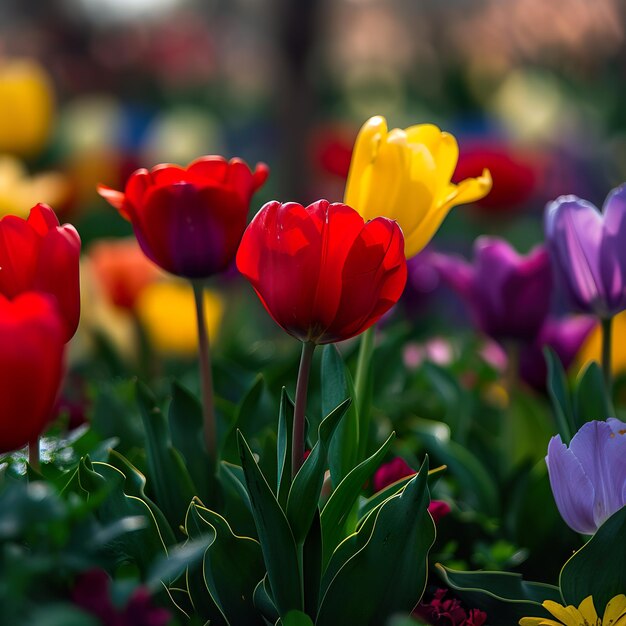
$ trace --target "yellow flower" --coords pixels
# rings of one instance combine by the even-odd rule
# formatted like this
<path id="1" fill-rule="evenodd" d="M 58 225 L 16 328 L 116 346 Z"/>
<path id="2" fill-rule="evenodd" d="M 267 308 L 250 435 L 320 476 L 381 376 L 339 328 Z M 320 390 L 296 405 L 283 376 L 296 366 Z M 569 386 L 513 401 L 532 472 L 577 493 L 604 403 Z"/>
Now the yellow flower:
<path id="1" fill-rule="evenodd" d="M 428 243 L 453 206 L 474 201 L 483 197 L 490 191 L 492 184 L 491 176 L 488 170 L 484 169 L 481 177 L 464 180 L 457 185 L 450 182 L 458 159 L 458 146 L 455 137 L 430 124 L 412 126 L 404 130 L 395 128 L 389 133 L 386 121 L 381 115 L 369 119 L 361 129 L 355 143 L 344 199 L 345 203 L 356 209 L 366 219 L 383 216 L 396 220 L 402 228 L 405 239 L 405 251 L 407 258 L 414 256 Z"/>
<path id="2" fill-rule="evenodd" d="M 621 594 L 614 597 L 607 605 L 602 620 L 598 616 L 591 596 L 586 597 L 577 609 L 572 605 L 564 606 L 552 601 L 544 601 L 542 606 L 557 619 L 534 617 L 522 618 L 519 622 L 519 626 L 626 626 L 626 595 Z"/>
<path id="3" fill-rule="evenodd" d="M 44 68 L 31 59 L 14 59 L 0 62 L 0 152 L 4 152 L 22 155 L 33 155 L 41 151 L 49 137 L 54 113 L 54 100 L 51 82 Z"/>
<path id="4" fill-rule="evenodd" d="M 171 280 L 153 283 L 144 288 L 138 298 L 136 305 L 137 314 L 144 327 L 153 346 L 161 352 L 184 357 L 193 355 L 197 351 L 198 343 L 196 314 L 192 287 L 184 281 Z M 224 309 L 223 299 L 215 292 L 205 290 L 204 302 L 207 321 L 207 327 L 210 339 L 214 340 L 218 332 Z"/>
<path id="5" fill-rule="evenodd" d="M 618 314 L 613 318 L 611 342 L 611 362 L 613 374 L 617 375 L 626 371 L 626 311 Z M 571 371 L 578 372 L 589 363 L 593 360 L 601 364 L 602 354 L 602 331 L 600 325 L 598 325 L 591 333 L 579 351 L 574 365 Z"/>
<path id="6" fill-rule="evenodd" d="M 26 218 L 32 206 L 40 202 L 56 206 L 65 201 L 69 193 L 69 186 L 63 174 L 52 172 L 29 176 L 24 166 L 17 158 L 7 155 L 0 155 L 0 216 L 12 214 Z"/>

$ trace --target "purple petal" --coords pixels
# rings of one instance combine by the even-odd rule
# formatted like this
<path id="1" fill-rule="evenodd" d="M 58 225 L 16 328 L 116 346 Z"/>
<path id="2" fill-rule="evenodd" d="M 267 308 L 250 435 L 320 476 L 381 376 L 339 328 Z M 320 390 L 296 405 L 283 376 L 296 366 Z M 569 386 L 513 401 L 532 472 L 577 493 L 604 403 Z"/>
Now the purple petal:
<path id="1" fill-rule="evenodd" d="M 575 455 L 594 488 L 593 514 L 596 526 L 600 526 L 606 519 L 625 504 L 622 493 L 624 483 L 626 479 L 626 436 L 616 434 L 617 427 L 603 421 L 593 421 L 585 424 L 573 438 L 570 444 L 570 451 Z M 626 431 L 626 423 L 623 427 Z"/>
<path id="2" fill-rule="evenodd" d="M 484 237 L 477 239 L 475 248 L 477 273 L 476 288 L 476 299 L 480 308 L 484 330 L 497 339 L 510 338 L 531 340 L 537 335 L 549 310 L 552 282 L 549 257 L 544 247 L 538 246 L 525 256 L 519 255 L 506 241 Z"/>
<path id="3" fill-rule="evenodd" d="M 571 316 L 560 319 L 548 319 L 542 328 L 539 339 L 542 347 L 547 345 L 554 349 L 561 361 L 565 369 L 569 368 L 584 342 L 597 324 L 595 317 L 578 315 L 576 316 Z"/>
<path id="4" fill-rule="evenodd" d="M 557 278 L 575 305 L 585 311 L 592 311 L 602 316 L 606 315 L 605 295 L 600 266 L 600 251 L 603 235 L 603 217 L 594 205 L 575 196 L 562 196 L 547 206 L 545 226 L 546 236 L 554 262 Z"/>
<path id="5" fill-rule="evenodd" d="M 552 490 L 557 507 L 564 520 L 574 531 L 585 534 L 593 534 L 597 528 L 593 513 L 594 488 L 574 453 L 563 444 L 559 435 L 550 439 L 546 460 Z"/>
<path id="6" fill-rule="evenodd" d="M 600 267 L 607 299 L 607 303 L 610 313 L 614 314 L 626 308 L 626 286 L 625 282 L 626 264 L 626 247 L 624 243 L 626 239 L 626 183 L 611 192 L 607 198 L 603 208 L 604 226 L 604 235 L 601 247 Z"/>
<path id="7" fill-rule="evenodd" d="M 472 266 L 459 256 L 455 256 L 438 253 L 433 253 L 431 260 L 432 265 L 442 278 L 460 297 L 469 302 L 472 297 L 472 288 L 475 278 L 475 271 Z"/>

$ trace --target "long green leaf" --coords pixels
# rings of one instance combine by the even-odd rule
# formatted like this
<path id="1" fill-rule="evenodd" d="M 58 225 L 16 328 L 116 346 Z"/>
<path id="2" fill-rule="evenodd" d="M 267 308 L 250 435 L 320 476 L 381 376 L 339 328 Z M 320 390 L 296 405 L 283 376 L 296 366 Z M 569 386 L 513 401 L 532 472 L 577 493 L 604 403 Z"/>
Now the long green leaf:
<path id="1" fill-rule="evenodd" d="M 332 482 L 335 486 L 358 464 L 360 434 L 356 403 L 352 403 L 344 419 L 338 428 L 337 433 L 330 445 L 329 462 Z M 350 373 L 346 367 L 336 346 L 330 344 L 323 347 L 321 363 L 322 412 L 325 416 L 346 399 L 355 397 L 354 387 Z"/>
<path id="2" fill-rule="evenodd" d="M 206 551 L 204 561 L 204 574 L 207 587 L 223 613 L 231 624 L 246 624 L 262 626 L 262 621 L 253 603 L 253 593 L 256 586 L 265 574 L 265 570 L 261 548 L 256 540 L 235 535 L 227 521 L 220 515 L 193 502 L 195 513 L 201 521 L 215 529 L 216 535 Z"/>
<path id="3" fill-rule="evenodd" d="M 420 599 L 426 584 L 428 552 L 435 539 L 435 526 L 427 510 L 429 499 L 427 484 L 428 463 L 426 459 L 417 475 L 408 484 L 401 495 L 395 496 L 384 502 L 378 511 L 369 537 L 362 536 L 366 542 L 340 569 L 330 584 L 321 602 L 316 626 L 333 626 L 350 623 L 366 625 L 384 624 L 394 613 L 411 610 Z"/>
<path id="4" fill-rule="evenodd" d="M 549 617 L 548 613 L 540 604 L 545 600 L 551 600 L 560 603 L 562 599 L 558 588 L 551 585 L 524 581 L 520 574 L 505 572 L 490 572 L 486 571 L 470 572 L 455 571 L 437 564 L 438 572 L 446 584 L 453 589 L 469 605 L 486 612 L 489 618 L 489 624 L 496 626 L 510 626 L 517 623 L 522 617 Z"/>
<path id="5" fill-rule="evenodd" d="M 141 383 L 137 383 L 137 397 L 140 408 L 146 435 L 146 450 L 150 481 L 149 486 L 155 493 L 158 506 L 162 509 L 172 528 L 178 528 L 184 517 L 188 506 L 195 494 L 196 490 L 182 458 L 172 445 L 169 431 L 165 417 L 158 407 L 150 390 Z"/>
<path id="6" fill-rule="evenodd" d="M 324 554 L 323 559 L 323 567 L 326 566 L 334 550 L 342 540 L 356 529 L 356 512 L 354 516 L 354 527 L 350 527 L 349 521 L 363 485 L 375 471 L 386 454 L 396 434 L 392 433 L 382 446 L 375 453 L 352 470 L 341 482 L 333 492 L 322 511 L 321 518 L 323 537 Z"/>
<path id="7" fill-rule="evenodd" d="M 238 430 L 238 441 L 241 461 L 244 472 L 256 528 L 262 550 L 271 588 L 273 601 L 280 615 L 285 615 L 291 610 L 303 610 L 302 583 L 295 540 L 286 517 L 261 471 L 243 435 Z"/>
<path id="8" fill-rule="evenodd" d="M 291 475 L 292 435 L 294 416 L 294 405 L 287 393 L 286 388 L 283 387 L 281 393 L 277 438 L 277 498 L 282 507 L 285 508 L 291 484 Z"/>
<path id="9" fill-rule="evenodd" d="M 574 414 L 569 390 L 567 384 L 567 378 L 562 364 L 559 358 L 551 347 L 546 346 L 543 350 L 547 365 L 548 370 L 547 385 L 548 393 L 552 402 L 558 429 L 563 441 L 568 445 L 572 437 L 572 433 L 575 431 L 574 424 Z"/>
<path id="10" fill-rule="evenodd" d="M 318 508 L 319 499 L 327 465 L 328 447 L 337 427 L 349 408 L 352 400 L 347 398 L 327 416 L 321 423 L 318 430 L 318 440 L 311 452 L 294 478 L 289 494 L 286 509 L 287 518 L 292 529 L 296 543 L 301 544 L 304 540 L 311 524 L 313 517 Z"/>

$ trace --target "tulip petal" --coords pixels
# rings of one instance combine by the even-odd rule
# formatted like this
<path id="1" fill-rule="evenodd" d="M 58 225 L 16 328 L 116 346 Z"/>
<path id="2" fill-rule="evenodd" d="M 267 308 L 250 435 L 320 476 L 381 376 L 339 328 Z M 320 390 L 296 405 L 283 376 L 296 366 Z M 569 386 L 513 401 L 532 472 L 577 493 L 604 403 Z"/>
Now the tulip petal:
<path id="1" fill-rule="evenodd" d="M 546 235 L 555 264 L 555 268 L 563 286 L 576 306 L 584 310 L 592 309 L 599 315 L 606 315 L 604 285 L 600 270 L 600 250 L 603 234 L 602 216 L 594 205 L 574 196 L 563 196 L 548 205 L 546 212 Z"/>
<path id="2" fill-rule="evenodd" d="M 622 490 L 626 476 L 626 437 L 617 435 L 608 422 L 594 421 L 585 424 L 573 438 L 570 444 L 570 450 L 577 458 L 585 474 L 589 479 L 594 488 L 593 513 L 596 527 L 600 526 L 606 519 L 625 504 L 622 498 Z M 622 425 L 626 430 L 626 424 Z"/>
<path id="3" fill-rule="evenodd" d="M 26 221 L 16 216 L 9 215 L 0 220 L 0 293 L 10 298 L 22 292 L 27 290 L 31 287 L 37 264 L 39 237 Z"/>
<path id="4" fill-rule="evenodd" d="M 188 166 L 187 171 L 189 181 L 197 185 L 204 185 L 214 183 L 222 184 L 225 181 L 228 170 L 228 161 L 223 157 L 215 155 L 208 155 L 195 160 Z"/>
<path id="5" fill-rule="evenodd" d="M 386 139 L 387 131 L 387 124 L 385 118 L 381 116 L 374 116 L 365 122 L 358 134 L 354 147 L 344 195 L 344 202 L 361 213 L 362 177 L 365 170 L 374 160 L 378 152 L 379 144 Z"/>
<path id="6" fill-rule="evenodd" d="M 0 343 L 2 347 L 0 354 L 0 454 L 22 447 L 40 435 L 51 416 L 51 412 L 60 384 L 63 370 L 64 332 L 61 319 L 52 297 L 44 294 L 30 292 L 18 295 L 12 302 L 0 295 Z"/>
<path id="7" fill-rule="evenodd" d="M 600 273 L 603 280 L 604 291 L 606 295 L 607 307 L 610 313 L 614 314 L 626 308 L 626 247 L 624 243 L 626 239 L 626 185 L 622 185 L 610 193 L 603 207 L 603 218 L 604 222 L 603 235 L 600 250 Z"/>
<path id="8" fill-rule="evenodd" d="M 575 531 L 585 534 L 592 534 L 597 530 L 593 512 L 593 505 L 595 494 L 593 485 L 574 453 L 563 444 L 559 435 L 550 439 L 546 461 L 548 468 L 551 487 L 557 507 L 564 521 Z"/>

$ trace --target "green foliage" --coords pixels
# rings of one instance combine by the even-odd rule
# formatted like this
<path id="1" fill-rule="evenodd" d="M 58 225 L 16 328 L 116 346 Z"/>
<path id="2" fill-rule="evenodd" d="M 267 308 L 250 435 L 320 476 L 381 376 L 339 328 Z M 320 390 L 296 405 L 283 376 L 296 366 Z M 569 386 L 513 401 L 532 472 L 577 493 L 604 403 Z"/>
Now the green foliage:
<path id="1" fill-rule="evenodd" d="M 592 595 L 598 614 L 602 614 L 606 605 L 610 599 L 626 590 L 626 510 L 624 506 L 604 522 L 590 540 L 568 560 L 561 571 L 560 580 L 561 592 L 566 603 L 578 606 L 587 596 Z"/>

